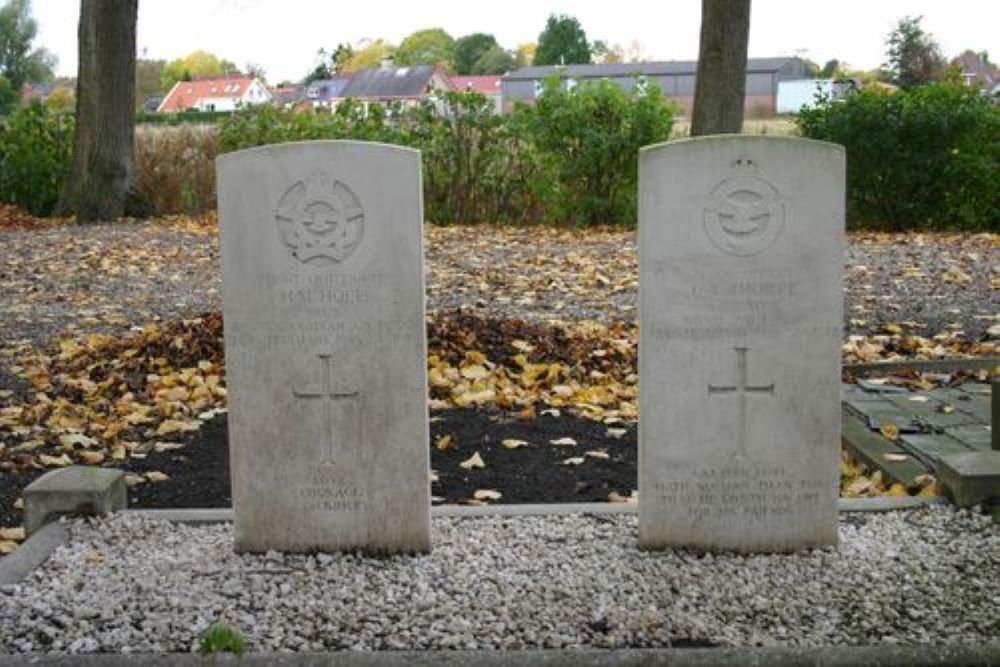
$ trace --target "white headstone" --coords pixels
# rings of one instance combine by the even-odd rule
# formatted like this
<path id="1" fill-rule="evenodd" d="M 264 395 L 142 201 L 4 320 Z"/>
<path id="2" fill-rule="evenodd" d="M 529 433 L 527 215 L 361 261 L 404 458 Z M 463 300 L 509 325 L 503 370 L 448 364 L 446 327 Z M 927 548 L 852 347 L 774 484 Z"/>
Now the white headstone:
<path id="1" fill-rule="evenodd" d="M 237 550 L 411 552 L 429 551 L 429 464 L 422 236 L 421 159 L 418 151 L 387 145 L 337 141 L 288 144 L 251 149 L 221 156 L 217 165 L 223 275 L 223 296 L 232 488 Z"/>
<path id="2" fill-rule="evenodd" d="M 783 551 L 836 543 L 840 432 L 840 365 L 844 223 L 844 154 L 840 146 L 801 139 L 739 136 L 717 136 L 672 142 L 642 149 L 640 160 L 640 413 L 639 546 L 652 549 L 683 546 L 744 551 Z"/>

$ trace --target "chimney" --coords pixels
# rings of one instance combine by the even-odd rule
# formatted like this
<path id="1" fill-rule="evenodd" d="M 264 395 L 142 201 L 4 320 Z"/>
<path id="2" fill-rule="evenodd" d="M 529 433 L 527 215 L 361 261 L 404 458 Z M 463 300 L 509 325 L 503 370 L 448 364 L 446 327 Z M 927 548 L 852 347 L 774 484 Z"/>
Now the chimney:
<path id="1" fill-rule="evenodd" d="M 391 55 L 387 55 L 381 60 L 380 67 L 382 69 L 388 69 L 394 66 L 394 57 Z"/>

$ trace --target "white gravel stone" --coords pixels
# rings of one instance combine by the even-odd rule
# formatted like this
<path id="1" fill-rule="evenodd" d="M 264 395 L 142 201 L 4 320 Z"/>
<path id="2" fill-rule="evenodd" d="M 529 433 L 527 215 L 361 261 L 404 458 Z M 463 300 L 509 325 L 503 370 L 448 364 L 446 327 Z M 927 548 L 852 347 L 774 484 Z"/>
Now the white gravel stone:
<path id="1" fill-rule="evenodd" d="M 71 541 L 23 582 L 0 589 L 0 652 L 186 652 L 196 649 L 200 631 L 218 621 L 240 630 L 252 650 L 504 649 L 701 645 L 801 646 L 996 641 L 1000 633 L 1000 530 L 985 515 L 938 506 L 905 512 L 843 515 L 839 547 L 789 555 L 753 556 L 676 551 L 659 553 L 638 551 L 634 515 L 434 518 L 432 555 L 371 559 L 348 554 L 292 555 L 235 555 L 231 525 L 183 526 L 123 514 L 104 520 L 83 520 L 71 523 Z"/>

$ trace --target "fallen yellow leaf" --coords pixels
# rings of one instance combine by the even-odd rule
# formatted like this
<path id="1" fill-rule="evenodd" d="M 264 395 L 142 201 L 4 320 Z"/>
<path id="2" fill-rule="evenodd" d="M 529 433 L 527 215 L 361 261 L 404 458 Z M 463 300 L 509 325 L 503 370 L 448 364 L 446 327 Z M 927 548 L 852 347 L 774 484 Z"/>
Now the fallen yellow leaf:
<path id="1" fill-rule="evenodd" d="M 515 449 L 524 447 L 529 444 L 527 441 L 509 438 L 507 439 L 503 439 L 501 442 L 502 447 L 509 449 Z"/>
<path id="2" fill-rule="evenodd" d="M 473 456 L 458 465 L 462 468 L 468 470 L 485 468 L 485 463 L 477 451 Z"/>
<path id="3" fill-rule="evenodd" d="M 880 425 L 879 432 L 888 439 L 895 440 L 899 438 L 899 430 L 897 426 L 891 422 L 885 422 Z"/>
<path id="4" fill-rule="evenodd" d="M 25 530 L 23 526 L 17 526 L 19 527 L 4 528 L 0 528 L 0 540 L 7 541 L 23 541 L 25 538 Z"/>

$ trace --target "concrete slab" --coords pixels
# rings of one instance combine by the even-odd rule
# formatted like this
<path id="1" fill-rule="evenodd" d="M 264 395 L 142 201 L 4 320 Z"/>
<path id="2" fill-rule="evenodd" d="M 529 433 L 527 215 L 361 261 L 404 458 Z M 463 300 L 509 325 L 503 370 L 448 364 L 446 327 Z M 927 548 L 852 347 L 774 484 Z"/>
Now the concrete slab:
<path id="1" fill-rule="evenodd" d="M 960 507 L 969 507 L 992 499 L 1000 500 L 1000 452 L 989 451 L 987 452 L 974 452 L 943 457 L 938 468 L 938 480 L 944 494 Z"/>
<path id="2" fill-rule="evenodd" d="M 51 518 L 66 515 L 79 514 L 100 516 L 126 508 L 127 500 L 127 491 L 124 471 L 116 469 L 100 468 L 84 466 L 72 466 L 47 473 L 30 484 L 23 492 L 24 504 L 24 523 L 26 534 L 30 536 Z"/>

